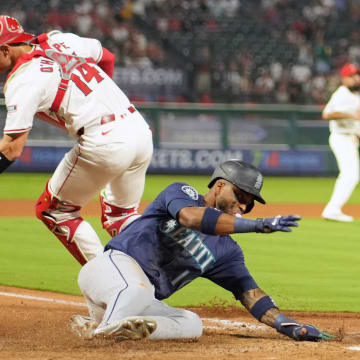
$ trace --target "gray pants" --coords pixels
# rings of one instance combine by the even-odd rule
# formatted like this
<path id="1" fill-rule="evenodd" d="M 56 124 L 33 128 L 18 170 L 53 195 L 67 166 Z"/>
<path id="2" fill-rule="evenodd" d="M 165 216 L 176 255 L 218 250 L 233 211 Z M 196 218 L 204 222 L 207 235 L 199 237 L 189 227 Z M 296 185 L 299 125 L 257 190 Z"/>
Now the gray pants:
<path id="1" fill-rule="evenodd" d="M 171 307 L 164 303 L 155 299 L 153 286 L 137 262 L 129 256 L 117 250 L 109 250 L 94 258 L 84 265 L 79 274 L 78 283 L 87 303 L 90 315 L 99 325 L 97 330 L 130 316 L 139 316 L 150 317 L 157 322 L 157 329 L 150 335 L 150 339 L 167 339 L 200 337 L 202 333 L 202 322 L 198 315 L 192 312 L 182 309 Z"/>

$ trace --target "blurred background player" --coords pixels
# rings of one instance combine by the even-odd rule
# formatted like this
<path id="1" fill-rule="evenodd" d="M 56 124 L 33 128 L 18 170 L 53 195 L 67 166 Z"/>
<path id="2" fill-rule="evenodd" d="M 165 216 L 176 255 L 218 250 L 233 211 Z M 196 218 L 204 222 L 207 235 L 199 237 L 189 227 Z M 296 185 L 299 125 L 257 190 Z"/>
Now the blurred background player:
<path id="1" fill-rule="evenodd" d="M 229 160 L 219 165 L 214 172 L 208 186 L 210 190 L 203 196 L 194 188 L 185 183 L 173 183 L 160 193 L 140 217 L 106 245 L 104 254 L 96 257 L 81 269 L 78 280 L 80 288 L 88 304 L 90 318 L 79 315 L 72 316 L 70 322 L 73 330 L 83 338 L 90 339 L 96 336 L 120 339 L 140 339 L 148 336 L 152 339 L 198 338 L 202 333 L 202 324 L 198 315 L 187 310 L 170 307 L 161 301 L 198 277 L 203 277 L 231 292 L 257 320 L 274 328 L 280 333 L 296 340 L 315 341 L 329 338 L 328 334 L 323 333 L 311 325 L 304 325 L 282 314 L 272 299 L 256 283 L 246 266 L 243 252 L 238 244 L 228 235 L 235 233 L 269 233 L 277 231 L 290 232 L 292 227 L 298 226 L 299 216 L 282 216 L 254 220 L 242 218 L 242 215 L 251 211 L 256 201 L 266 204 L 260 193 L 264 177 L 254 166 L 239 160 Z"/>
<path id="2" fill-rule="evenodd" d="M 112 80 L 114 65 L 114 55 L 102 47 L 98 40 L 80 37 L 74 34 L 55 31 L 36 37 L 26 33 L 16 19 L 3 15 L 0 19 L 0 73 L 9 72 L 4 87 L 7 115 L 3 137 L 0 142 L 0 173 L 7 169 L 15 159 L 21 155 L 29 133 L 33 125 L 33 118 L 37 117 L 67 131 L 77 142 L 61 161 L 36 204 L 36 214 L 81 264 L 103 252 L 103 247 L 98 236 L 89 223 L 83 220 L 80 215 L 80 209 L 104 188 L 100 198 L 102 209 L 102 225 L 113 236 L 138 216 L 137 209 L 144 187 L 146 171 L 152 156 L 152 135 L 148 125 L 126 96 Z"/>
<path id="3" fill-rule="evenodd" d="M 329 143 L 337 161 L 339 172 L 332 195 L 322 214 L 323 218 L 337 221 L 352 222 L 354 217 L 344 214 L 342 210 L 343 205 L 347 202 L 359 181 L 359 152 L 360 120 L 360 78 L 358 65 L 352 64 L 347 64 L 340 70 L 342 84 L 332 95 L 329 101 L 323 111 L 323 119 L 329 120 L 330 132 Z"/>

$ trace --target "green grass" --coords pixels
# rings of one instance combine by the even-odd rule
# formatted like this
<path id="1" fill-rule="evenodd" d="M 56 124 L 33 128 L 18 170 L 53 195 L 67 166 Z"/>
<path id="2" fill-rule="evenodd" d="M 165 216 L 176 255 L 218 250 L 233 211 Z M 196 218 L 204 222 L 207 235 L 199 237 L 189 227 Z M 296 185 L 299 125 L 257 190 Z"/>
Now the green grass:
<path id="1" fill-rule="evenodd" d="M 276 203 L 292 202 L 293 203 L 326 203 L 330 197 L 335 182 L 335 178 L 305 177 L 301 178 L 285 177 L 266 177 L 263 185 L 262 194 L 267 202 Z M 0 199 L 37 199 L 44 189 L 46 182 L 50 177 L 50 174 L 39 174 L 3 173 L 0 178 Z M 168 175 L 148 175 L 143 198 L 144 201 L 151 201 L 166 185 L 176 181 L 186 182 L 195 187 L 200 193 L 204 193 L 208 190 L 207 185 L 209 181 L 209 176 Z M 360 204 L 360 192 L 355 191 L 347 204 Z"/>
<path id="2" fill-rule="evenodd" d="M 247 265 L 259 286 L 274 298 L 281 309 L 288 310 L 319 311 L 339 311 L 360 312 L 360 289 L 358 285 L 360 244 L 358 236 L 360 219 L 350 224 L 327 222 L 320 219 L 303 219 L 299 228 L 290 233 L 258 234 L 244 234 L 234 236 L 244 251 Z M 76 279 L 80 266 L 66 251 L 58 240 L 45 227 L 40 221 L 34 218 L 0 218 L 0 284 L 61 292 L 72 294 L 80 294 Z M 300 202 L 325 203 L 332 190 L 334 179 L 312 178 L 271 178 L 265 178 L 263 197 L 269 202 Z M 185 287 L 168 299 L 167 303 L 174 306 L 192 306 L 212 302 L 214 298 L 233 302 L 233 295 L 207 280 L 198 279 Z M 43 174 L 2 174 L 0 178 L 0 198 L 36 199 L 41 192 L 48 176 Z M 149 201 L 169 183 L 176 181 L 186 181 L 195 186 L 202 192 L 206 191 L 207 177 L 169 176 L 148 176 L 144 200 Z M 102 230 L 98 217 L 88 219 L 105 243 L 110 237 Z M 360 203 L 359 195 L 355 192 L 350 203 Z"/>

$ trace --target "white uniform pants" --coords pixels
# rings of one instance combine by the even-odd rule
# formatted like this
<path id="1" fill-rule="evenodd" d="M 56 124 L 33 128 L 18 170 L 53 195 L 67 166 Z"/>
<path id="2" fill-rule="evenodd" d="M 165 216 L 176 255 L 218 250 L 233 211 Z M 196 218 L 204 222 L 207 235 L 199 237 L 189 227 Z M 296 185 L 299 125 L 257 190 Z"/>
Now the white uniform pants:
<path id="1" fill-rule="evenodd" d="M 142 316 L 149 317 L 156 321 L 157 325 L 155 332 L 150 335 L 150 339 L 167 339 L 200 337 L 202 333 L 202 322 L 198 315 L 187 310 L 175 308 L 155 299 L 153 286 L 143 271 L 135 260 L 122 252 L 115 250 L 109 250 L 93 259 L 83 266 L 79 274 L 78 283 L 88 305 L 90 316 L 99 323 L 98 329 L 119 321 L 129 316 Z"/>
<path id="2" fill-rule="evenodd" d="M 359 144 L 359 140 L 356 135 L 331 133 L 329 140 L 330 147 L 335 155 L 338 164 L 339 172 L 331 198 L 325 209 L 327 211 L 336 213 L 341 211 L 342 206 L 347 202 L 359 181 L 359 153 L 358 148 Z"/>
<path id="3" fill-rule="evenodd" d="M 151 130 L 138 111 L 129 115 L 127 120 L 117 120 L 110 124 L 114 127 L 96 125 L 85 129 L 85 133 L 78 142 L 65 156 L 56 169 L 49 183 L 49 188 L 52 194 L 60 200 L 73 205 L 83 206 L 99 194 L 102 189 L 106 188 L 106 201 L 122 208 L 132 208 L 138 206 L 144 190 L 146 172 L 151 160 L 153 148 Z M 98 236 L 87 221 L 83 221 L 76 231 L 73 239 L 86 257 L 90 259 L 103 252 L 103 247 Z M 57 221 L 70 220 L 80 216 L 79 212 L 48 211 Z"/>

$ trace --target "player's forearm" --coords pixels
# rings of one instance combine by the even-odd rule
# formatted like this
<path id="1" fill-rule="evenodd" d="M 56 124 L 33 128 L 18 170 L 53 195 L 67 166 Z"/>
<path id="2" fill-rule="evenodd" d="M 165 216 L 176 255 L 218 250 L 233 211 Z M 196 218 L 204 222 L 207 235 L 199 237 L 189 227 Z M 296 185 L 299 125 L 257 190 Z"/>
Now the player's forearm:
<path id="1" fill-rule="evenodd" d="M 22 153 L 24 147 L 28 136 L 28 132 L 23 133 L 9 135 L 5 134 L 4 135 L 0 142 L 0 151 L 9 161 L 13 161 L 20 157 Z"/>
<path id="2" fill-rule="evenodd" d="M 240 218 L 228 214 L 211 207 L 185 207 L 179 211 L 178 218 L 179 223 L 186 227 L 211 235 L 225 235 L 232 234 L 236 232 L 257 232 L 257 221 L 248 219 Z"/>
<path id="3" fill-rule="evenodd" d="M 219 216 L 218 218 L 209 217 L 208 210 L 205 214 L 206 207 L 185 207 L 179 211 L 178 216 L 178 220 L 180 224 L 188 228 L 199 231 L 204 232 L 204 215 L 205 217 L 205 221 L 208 217 L 208 222 L 212 224 L 214 234 L 221 235 L 232 234 L 234 229 L 234 223 L 235 217 L 222 212 L 215 209 L 216 208 L 211 208 L 215 214 Z"/>
<path id="4" fill-rule="evenodd" d="M 7 150 L 11 141 L 5 135 L 0 141 L 0 173 L 3 173 L 12 163 L 12 161 L 8 159 L 6 155 L 5 155 L 7 152 Z"/>

